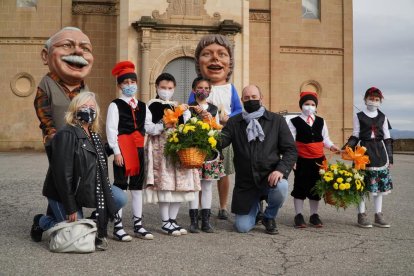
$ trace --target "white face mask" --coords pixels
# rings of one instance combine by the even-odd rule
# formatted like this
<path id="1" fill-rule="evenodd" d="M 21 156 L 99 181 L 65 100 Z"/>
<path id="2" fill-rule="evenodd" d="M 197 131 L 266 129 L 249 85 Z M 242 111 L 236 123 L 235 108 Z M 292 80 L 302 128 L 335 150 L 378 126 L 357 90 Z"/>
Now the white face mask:
<path id="1" fill-rule="evenodd" d="M 374 101 L 368 100 L 367 99 L 365 103 L 366 105 L 368 110 L 371 111 L 376 111 L 381 104 L 381 102 Z"/>
<path id="2" fill-rule="evenodd" d="M 171 99 L 174 93 L 174 90 L 158 89 L 157 88 L 157 93 L 159 97 L 163 100 L 167 101 Z"/>
<path id="3" fill-rule="evenodd" d="M 309 116 L 313 114 L 315 114 L 316 110 L 316 106 L 307 105 L 303 105 L 302 107 L 302 111 L 304 115 Z"/>

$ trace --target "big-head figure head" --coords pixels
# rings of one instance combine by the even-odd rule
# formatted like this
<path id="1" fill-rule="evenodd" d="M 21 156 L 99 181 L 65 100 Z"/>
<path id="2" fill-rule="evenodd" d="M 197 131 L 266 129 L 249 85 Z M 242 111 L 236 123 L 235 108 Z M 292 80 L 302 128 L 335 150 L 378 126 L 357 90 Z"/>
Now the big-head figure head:
<path id="1" fill-rule="evenodd" d="M 56 33 L 47 40 L 41 54 L 42 59 L 45 65 L 48 65 L 50 72 L 56 74 L 67 86 L 77 85 L 90 73 L 94 60 L 92 52 L 92 45 L 88 36 L 79 29 L 74 27 L 65 27 Z"/>

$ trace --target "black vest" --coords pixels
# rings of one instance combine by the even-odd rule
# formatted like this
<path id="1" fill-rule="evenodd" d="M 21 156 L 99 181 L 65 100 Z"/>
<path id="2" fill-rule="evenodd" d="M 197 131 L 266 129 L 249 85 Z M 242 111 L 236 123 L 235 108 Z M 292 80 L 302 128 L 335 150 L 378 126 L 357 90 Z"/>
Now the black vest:
<path id="1" fill-rule="evenodd" d="M 146 107 L 145 103 L 138 100 L 138 103 L 136 107 L 133 111 L 135 114 L 135 122 L 137 127 L 135 128 L 131 106 L 122 99 L 116 99 L 112 102 L 117 105 L 119 114 L 118 135 L 126 134 L 130 134 L 136 130 L 138 130 L 144 137 L 145 133 L 145 127 Z"/>
<path id="2" fill-rule="evenodd" d="M 374 139 L 381 140 L 384 138 L 383 126 L 385 121 L 385 115 L 379 110 L 378 109 L 378 114 L 376 117 L 372 118 L 368 117 L 364 112 L 360 112 L 356 114 L 360 123 L 360 129 L 359 138 L 362 140 L 369 140 L 373 139 L 371 136 L 373 130 L 375 137 Z"/>
<path id="3" fill-rule="evenodd" d="M 206 111 L 210 113 L 213 117 L 216 117 L 218 110 L 217 106 L 212 104 L 208 103 L 208 107 Z M 191 114 L 192 112 L 192 117 L 198 117 L 198 115 L 195 111 L 194 108 L 190 108 Z M 195 101 L 189 104 L 191 106 L 195 106 L 199 104 Z"/>
<path id="4" fill-rule="evenodd" d="M 324 125 L 324 121 L 321 117 L 315 116 L 315 120 L 312 126 L 310 126 L 299 116 L 296 117 L 291 119 L 292 124 L 295 126 L 297 134 L 296 135 L 296 141 L 307 144 L 308 143 L 321 142 L 323 141 L 322 130 Z"/>
<path id="5" fill-rule="evenodd" d="M 156 102 L 151 103 L 148 107 L 152 115 L 152 119 L 153 123 L 157 124 L 158 123 L 163 119 L 165 109 L 173 109 L 172 105 L 168 104 L 164 104 L 160 102 L 154 101 Z M 179 124 L 183 124 L 184 122 L 183 116 L 180 116 L 179 119 Z"/>

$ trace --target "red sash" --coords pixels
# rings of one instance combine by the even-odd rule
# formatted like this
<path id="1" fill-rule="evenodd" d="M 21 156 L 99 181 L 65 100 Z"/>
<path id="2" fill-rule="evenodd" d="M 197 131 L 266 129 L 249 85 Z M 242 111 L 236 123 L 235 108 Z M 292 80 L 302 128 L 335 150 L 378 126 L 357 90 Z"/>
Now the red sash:
<path id="1" fill-rule="evenodd" d="M 138 174 L 140 170 L 140 163 L 138 155 L 137 148 L 141 148 L 144 147 L 144 137 L 137 131 L 132 132 L 134 133 L 128 134 L 123 134 L 118 136 L 118 142 L 124 162 L 125 170 L 125 176 L 133 176 Z"/>
<path id="2" fill-rule="evenodd" d="M 324 156 L 323 146 L 323 142 L 321 142 L 307 143 L 307 144 L 296 141 L 296 143 L 298 154 L 299 157 L 311 159 L 314 158 L 318 158 Z"/>

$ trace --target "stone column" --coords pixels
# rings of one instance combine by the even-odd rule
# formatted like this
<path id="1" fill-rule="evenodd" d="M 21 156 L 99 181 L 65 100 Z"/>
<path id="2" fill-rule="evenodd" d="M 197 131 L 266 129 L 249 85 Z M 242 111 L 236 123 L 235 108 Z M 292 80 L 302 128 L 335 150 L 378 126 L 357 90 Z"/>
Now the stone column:
<path id="1" fill-rule="evenodd" d="M 144 28 L 142 30 L 142 42 L 140 43 L 142 56 L 141 59 L 141 65 L 140 72 L 141 70 L 140 85 L 141 89 L 140 87 L 141 100 L 145 102 L 147 102 L 151 97 L 150 98 L 149 74 L 150 70 L 149 66 L 150 52 L 151 48 L 150 29 Z"/>

